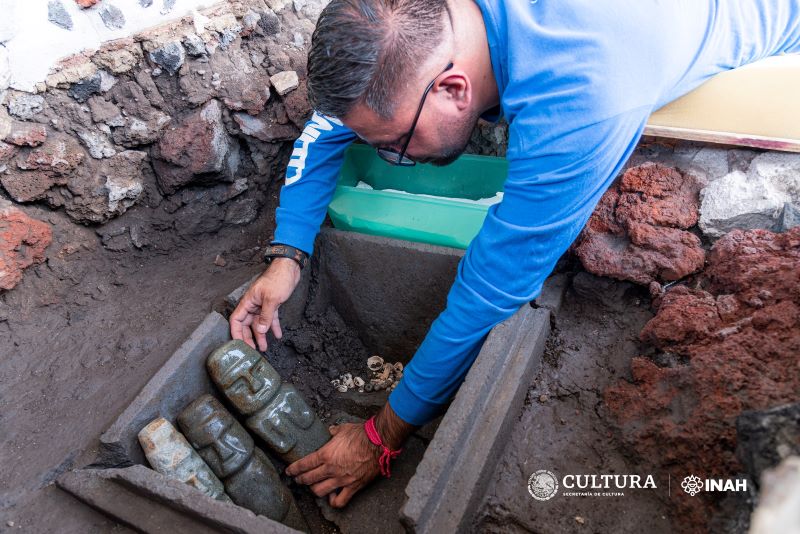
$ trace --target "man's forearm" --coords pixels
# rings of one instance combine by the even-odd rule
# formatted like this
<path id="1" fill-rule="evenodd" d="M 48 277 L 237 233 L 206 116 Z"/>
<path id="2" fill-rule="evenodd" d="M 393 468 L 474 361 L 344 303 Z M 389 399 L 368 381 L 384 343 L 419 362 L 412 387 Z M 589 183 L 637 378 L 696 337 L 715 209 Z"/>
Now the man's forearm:
<path id="1" fill-rule="evenodd" d="M 388 402 L 387 402 L 375 417 L 375 427 L 384 444 L 393 450 L 400 449 L 407 438 L 417 427 L 406 422 L 396 415 Z"/>

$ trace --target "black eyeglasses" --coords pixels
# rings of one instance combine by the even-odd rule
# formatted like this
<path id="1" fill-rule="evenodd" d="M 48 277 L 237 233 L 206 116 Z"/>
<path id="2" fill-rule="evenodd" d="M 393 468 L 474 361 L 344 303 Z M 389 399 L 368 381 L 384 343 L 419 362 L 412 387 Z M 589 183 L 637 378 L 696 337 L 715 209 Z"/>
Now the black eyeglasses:
<path id="1" fill-rule="evenodd" d="M 414 132 L 423 107 L 427 96 L 439 76 L 452 68 L 454 65 L 451 61 L 428 85 L 424 92 L 411 127 L 406 137 L 406 140 L 400 152 L 390 149 L 378 148 L 377 153 L 382 159 L 393 165 L 400 166 L 414 166 L 416 162 L 405 156 L 406 151 Z"/>

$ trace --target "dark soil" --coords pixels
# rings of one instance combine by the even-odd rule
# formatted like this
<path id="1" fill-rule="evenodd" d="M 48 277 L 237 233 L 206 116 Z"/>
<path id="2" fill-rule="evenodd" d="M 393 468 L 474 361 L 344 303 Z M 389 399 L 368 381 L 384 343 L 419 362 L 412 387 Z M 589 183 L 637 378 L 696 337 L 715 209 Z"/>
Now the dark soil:
<path id="1" fill-rule="evenodd" d="M 495 533 L 526 532 L 564 533 L 569 532 L 634 532 L 646 530 L 653 533 L 671 532 L 666 505 L 661 498 L 666 497 L 668 481 L 639 467 L 612 434 L 602 402 L 602 393 L 606 386 L 620 379 L 629 378 L 631 358 L 642 353 L 643 348 L 637 337 L 643 325 L 652 317 L 646 292 L 630 284 L 581 273 L 575 279 L 556 318 L 554 331 L 547 344 L 542 370 L 531 385 L 525 404 L 492 478 L 479 514 L 476 530 Z M 654 475 L 658 490 L 622 490 L 625 496 L 565 496 L 563 487 L 550 501 L 533 500 L 526 487 L 532 473 L 541 469 L 552 471 L 560 481 L 566 474 L 627 474 Z"/>
<path id="2" fill-rule="evenodd" d="M 59 490 L 52 483 L 61 472 L 93 462 L 99 436 L 139 392 L 141 388 L 211 309 L 213 303 L 263 269 L 258 248 L 266 243 L 274 226 L 272 218 L 277 200 L 273 192 L 259 218 L 245 227 L 224 227 L 217 232 L 176 238 L 174 232 L 163 236 L 172 240 L 167 252 L 152 252 L 163 247 L 116 252 L 105 249 L 93 228 L 73 225 L 62 213 L 33 208 L 28 213 L 52 224 L 54 237 L 46 263 L 28 270 L 16 289 L 0 295 L 0 479 L 0 531 L 55 532 L 63 533 L 127 531 Z M 218 254 L 226 260 L 223 267 L 214 264 Z"/>
<path id="3" fill-rule="evenodd" d="M 366 377 L 367 368 L 366 363 L 369 353 L 359 338 L 356 331 L 347 325 L 332 305 L 324 313 L 307 315 L 301 324 L 284 328 L 284 336 L 281 343 L 271 343 L 268 348 L 267 357 L 280 374 L 296 386 L 323 420 L 327 420 L 332 412 L 345 407 L 346 403 L 336 401 L 353 395 L 344 395 L 335 390 L 330 381 L 348 372 Z"/>

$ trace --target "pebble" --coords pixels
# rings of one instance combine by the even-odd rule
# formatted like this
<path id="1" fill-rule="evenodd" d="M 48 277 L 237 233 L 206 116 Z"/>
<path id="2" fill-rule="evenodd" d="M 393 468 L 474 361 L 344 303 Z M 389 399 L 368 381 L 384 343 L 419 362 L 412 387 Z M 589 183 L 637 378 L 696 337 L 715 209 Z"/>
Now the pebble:
<path id="1" fill-rule="evenodd" d="M 215 259 L 214 262 L 215 265 L 220 267 L 224 267 L 227 263 L 223 256 L 218 254 Z"/>
<path id="2" fill-rule="evenodd" d="M 299 86 L 299 77 L 295 71 L 282 71 L 270 77 L 270 82 L 278 94 L 282 96 L 295 89 Z"/>
<path id="3" fill-rule="evenodd" d="M 112 30 L 122 29 L 125 25 L 125 18 L 121 10 L 115 6 L 110 4 L 104 4 L 99 11 L 99 15 L 106 27 Z"/>
<path id="4" fill-rule="evenodd" d="M 585 519 L 581 516 L 575 516 L 575 518 L 574 518 L 577 523 L 582 525 L 585 523 Z"/>
<path id="5" fill-rule="evenodd" d="M 48 3 L 48 20 L 54 24 L 64 29 L 69 30 L 73 29 L 73 22 L 71 17 L 64 7 L 60 0 L 53 0 Z"/>

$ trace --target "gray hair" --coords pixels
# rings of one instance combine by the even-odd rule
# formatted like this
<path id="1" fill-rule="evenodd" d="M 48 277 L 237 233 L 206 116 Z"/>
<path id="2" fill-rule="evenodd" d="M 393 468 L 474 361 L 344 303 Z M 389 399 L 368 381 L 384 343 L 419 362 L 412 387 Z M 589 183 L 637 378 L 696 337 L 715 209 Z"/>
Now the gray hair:
<path id="1" fill-rule="evenodd" d="M 444 14 L 450 15 L 446 0 L 332 0 L 321 13 L 314 32 L 308 59 L 308 88 L 311 104 L 318 112 L 336 117 L 346 116 L 355 105 L 361 103 L 383 118 L 390 119 L 394 112 L 394 98 L 402 83 L 414 77 L 442 40 Z"/>

